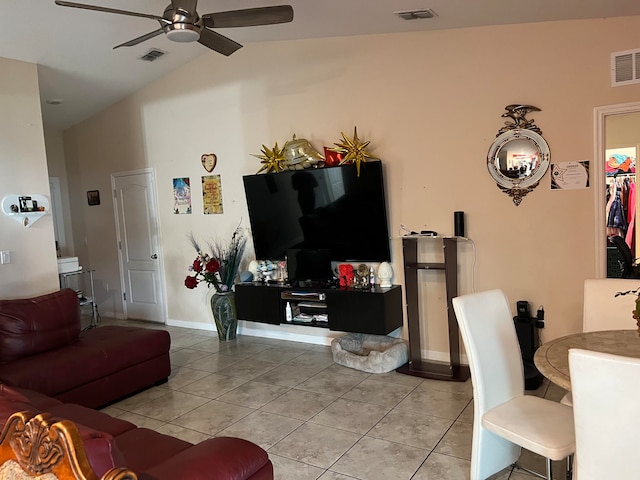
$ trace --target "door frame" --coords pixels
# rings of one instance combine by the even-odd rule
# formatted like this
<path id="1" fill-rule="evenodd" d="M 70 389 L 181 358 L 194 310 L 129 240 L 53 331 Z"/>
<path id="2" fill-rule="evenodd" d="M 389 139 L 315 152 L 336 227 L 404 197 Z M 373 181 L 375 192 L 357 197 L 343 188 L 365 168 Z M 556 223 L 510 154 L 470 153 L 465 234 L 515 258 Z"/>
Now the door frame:
<path id="1" fill-rule="evenodd" d="M 66 234 L 64 222 L 64 214 L 62 202 L 61 183 L 59 177 L 51 176 L 49 177 L 51 212 L 53 217 L 54 233 L 58 248 L 57 250 L 58 254 L 65 251 L 65 257 L 68 250 L 66 239 Z"/>
<path id="2" fill-rule="evenodd" d="M 605 208 L 606 204 L 605 191 L 605 181 L 604 156 L 606 140 L 605 129 L 606 117 L 640 112 L 640 102 L 632 102 L 628 103 L 598 107 L 594 108 L 594 155 L 595 163 L 592 168 L 593 176 L 593 180 L 595 223 L 595 278 L 606 278 L 607 274 L 606 238 L 605 223 Z"/>
<path id="3" fill-rule="evenodd" d="M 122 255 L 122 251 L 119 247 L 122 237 L 120 227 L 116 188 L 116 179 L 120 177 L 143 174 L 150 174 L 152 179 L 152 199 L 156 208 L 156 229 L 158 254 L 160 258 L 158 265 L 159 276 L 158 281 L 158 286 L 160 297 L 160 303 L 162 323 L 167 325 L 167 297 L 164 264 L 163 246 L 160 240 L 162 237 L 161 232 L 160 217 L 158 207 L 157 182 L 155 168 L 146 168 L 128 171 L 111 173 L 111 187 L 113 198 L 114 217 L 116 234 L 116 249 L 118 253 L 118 262 L 121 292 L 125 292 L 124 263 Z M 127 304 L 122 295 L 121 296 L 122 308 L 124 320 L 128 318 L 128 313 Z"/>

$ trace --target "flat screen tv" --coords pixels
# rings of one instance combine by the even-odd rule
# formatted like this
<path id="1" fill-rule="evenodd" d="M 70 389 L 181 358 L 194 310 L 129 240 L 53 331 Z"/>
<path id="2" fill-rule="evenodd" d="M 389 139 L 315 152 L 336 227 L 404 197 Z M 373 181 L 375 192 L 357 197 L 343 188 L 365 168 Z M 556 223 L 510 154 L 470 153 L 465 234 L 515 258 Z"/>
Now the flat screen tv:
<path id="1" fill-rule="evenodd" d="M 382 166 L 380 161 L 361 163 L 359 177 L 354 164 L 316 169 L 294 170 L 277 173 L 250 175 L 243 177 L 256 258 L 276 260 L 284 259 L 288 249 L 329 249 L 332 261 L 390 261 L 390 249 Z"/>
<path id="2" fill-rule="evenodd" d="M 288 249 L 286 253 L 287 255 L 287 277 L 290 282 L 304 282 L 309 281 L 314 282 L 328 282 L 334 275 L 331 266 L 331 253 L 329 249 L 305 249 Z"/>

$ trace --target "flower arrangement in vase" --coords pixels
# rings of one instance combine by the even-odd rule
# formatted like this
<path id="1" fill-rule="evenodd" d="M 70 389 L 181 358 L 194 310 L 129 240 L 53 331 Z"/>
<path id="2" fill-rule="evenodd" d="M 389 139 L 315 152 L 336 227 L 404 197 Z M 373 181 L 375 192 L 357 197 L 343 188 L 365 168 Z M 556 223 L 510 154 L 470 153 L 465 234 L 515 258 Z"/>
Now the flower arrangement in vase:
<path id="1" fill-rule="evenodd" d="M 184 283 L 187 289 L 195 289 L 200 283 L 205 282 L 209 288 L 214 287 L 215 291 L 211 299 L 211 306 L 214 319 L 220 340 L 224 341 L 236 339 L 237 321 L 233 288 L 246 247 L 247 240 L 238 225 L 233 233 L 228 246 L 218 241 L 207 243 L 208 253 L 203 250 L 193 234 L 189 235 L 190 242 L 198 255 L 188 269 L 194 274 L 186 276 Z"/>
<path id="2" fill-rule="evenodd" d="M 246 246 L 247 240 L 238 226 L 233 233 L 229 244 L 225 245 L 218 241 L 207 243 L 208 253 L 203 250 L 193 234 L 189 234 L 190 241 L 197 254 L 195 260 L 189 267 L 189 271 L 194 273 L 185 278 L 185 286 L 190 289 L 194 289 L 202 282 L 206 282 L 208 287 L 214 287 L 218 293 L 231 291 L 233 287 Z"/>

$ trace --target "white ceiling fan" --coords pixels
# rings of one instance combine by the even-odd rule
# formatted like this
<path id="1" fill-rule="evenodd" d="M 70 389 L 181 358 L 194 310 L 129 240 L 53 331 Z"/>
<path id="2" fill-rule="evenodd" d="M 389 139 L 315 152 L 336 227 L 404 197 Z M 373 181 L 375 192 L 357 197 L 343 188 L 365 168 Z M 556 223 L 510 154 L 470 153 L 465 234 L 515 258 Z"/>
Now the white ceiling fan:
<path id="1" fill-rule="evenodd" d="M 285 5 L 251 8 L 206 14 L 199 16 L 196 10 L 198 0 L 172 0 L 165 10 L 162 16 L 116 9 L 105 7 L 55 0 L 56 4 L 62 6 L 152 19 L 158 21 L 160 28 L 114 47 L 115 48 L 136 45 L 159 35 L 165 33 L 170 40 L 178 42 L 197 42 L 227 57 L 243 46 L 227 37 L 210 29 L 215 28 L 241 27 L 287 23 L 293 21 L 293 8 L 289 5 Z"/>

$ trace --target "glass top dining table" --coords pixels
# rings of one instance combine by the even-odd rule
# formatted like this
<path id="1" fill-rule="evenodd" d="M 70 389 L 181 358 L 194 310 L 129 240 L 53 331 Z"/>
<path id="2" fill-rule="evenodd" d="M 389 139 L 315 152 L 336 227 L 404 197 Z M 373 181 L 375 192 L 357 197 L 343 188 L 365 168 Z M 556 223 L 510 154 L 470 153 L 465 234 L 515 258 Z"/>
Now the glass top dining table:
<path id="1" fill-rule="evenodd" d="M 539 371 L 552 382 L 567 390 L 571 390 L 568 356 L 569 349 L 576 348 L 636 358 L 640 358 L 640 335 L 637 329 L 632 330 L 620 330 L 585 332 L 561 337 L 545 343 L 539 347 L 534 356 L 534 362 Z"/>

